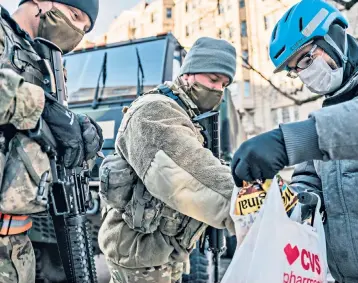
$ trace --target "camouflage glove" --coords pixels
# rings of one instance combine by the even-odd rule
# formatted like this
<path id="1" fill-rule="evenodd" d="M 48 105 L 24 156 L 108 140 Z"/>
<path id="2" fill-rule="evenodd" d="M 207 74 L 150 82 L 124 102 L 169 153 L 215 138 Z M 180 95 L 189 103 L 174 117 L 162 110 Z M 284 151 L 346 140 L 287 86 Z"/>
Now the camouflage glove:
<path id="1" fill-rule="evenodd" d="M 82 137 L 84 142 L 85 152 L 85 160 L 89 160 L 95 157 L 97 152 L 101 150 L 103 143 L 103 139 L 102 130 L 98 124 L 92 119 L 88 116 L 83 114 L 78 114 L 77 116 L 81 127 L 82 133 Z"/>
<path id="2" fill-rule="evenodd" d="M 48 125 L 58 145 L 58 152 L 63 158 L 65 167 L 70 168 L 70 169 L 82 165 L 84 158 L 84 143 L 82 137 L 82 132 L 80 124 L 76 115 L 48 95 L 46 95 L 45 105 L 42 116 Z"/>

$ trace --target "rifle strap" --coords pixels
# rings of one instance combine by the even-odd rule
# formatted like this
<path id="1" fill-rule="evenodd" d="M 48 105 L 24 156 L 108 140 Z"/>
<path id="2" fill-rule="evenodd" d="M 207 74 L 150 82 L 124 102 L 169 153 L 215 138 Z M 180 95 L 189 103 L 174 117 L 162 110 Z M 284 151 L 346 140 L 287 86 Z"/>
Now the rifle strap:
<path id="1" fill-rule="evenodd" d="M 178 93 L 173 91 L 171 88 L 164 84 L 162 84 L 156 87 L 159 93 L 164 95 L 174 100 L 189 116 L 192 120 L 198 115 L 200 114 L 198 109 L 196 106 L 184 92 L 182 91 Z"/>
<path id="2" fill-rule="evenodd" d="M 179 106 L 185 110 L 185 111 L 187 110 L 185 105 L 184 104 L 180 99 L 180 98 L 173 93 L 172 89 L 171 89 L 167 86 L 163 84 L 162 84 L 157 87 L 160 93 L 172 99 L 179 104 Z"/>
<path id="3" fill-rule="evenodd" d="M 34 49 L 42 59 L 51 60 L 51 51 L 49 47 L 42 43 L 38 41 L 34 41 L 33 43 L 32 41 L 32 46 Z"/>
<path id="4" fill-rule="evenodd" d="M 15 147 L 18 153 L 24 164 L 27 171 L 37 186 L 39 186 L 40 182 L 40 178 L 34 169 L 32 165 L 32 163 L 29 157 L 24 150 L 20 140 L 18 137 L 18 135 L 16 135 L 13 140 L 13 144 Z"/>
<path id="5" fill-rule="evenodd" d="M 135 198 L 137 200 L 136 207 L 133 218 L 133 226 L 136 228 L 140 228 L 142 225 L 142 220 L 144 215 L 145 203 L 144 198 L 145 188 L 143 182 L 138 178 L 137 184 L 134 190 Z"/>

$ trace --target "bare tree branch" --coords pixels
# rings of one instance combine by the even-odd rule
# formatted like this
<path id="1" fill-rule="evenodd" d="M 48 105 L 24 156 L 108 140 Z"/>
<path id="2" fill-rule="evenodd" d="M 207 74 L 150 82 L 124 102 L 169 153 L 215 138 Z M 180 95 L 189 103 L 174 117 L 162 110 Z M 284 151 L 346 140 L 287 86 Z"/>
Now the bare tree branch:
<path id="1" fill-rule="evenodd" d="M 320 95 L 316 95 L 303 100 L 300 100 L 292 96 L 303 90 L 303 85 L 302 83 L 301 87 L 290 93 L 285 92 L 275 85 L 274 85 L 270 79 L 269 79 L 258 70 L 255 68 L 249 63 L 248 63 L 247 59 L 242 56 L 241 57 L 241 58 L 245 64 L 242 66 L 244 67 L 255 72 L 259 75 L 265 80 L 279 93 L 283 96 L 293 101 L 296 105 L 300 105 L 317 100 L 323 96 Z"/>
<path id="2" fill-rule="evenodd" d="M 350 10 L 357 2 L 358 4 L 358 0 L 330 0 L 337 3 L 343 6 L 343 9 L 340 9 L 340 11 L 346 10 Z M 281 1 L 282 0 L 276 0 L 284 6 L 286 7 L 288 6 Z"/>
<path id="3" fill-rule="evenodd" d="M 321 96 L 323 95 L 315 95 L 313 96 L 312 96 L 306 99 L 300 100 L 298 105 L 300 105 L 311 102 L 315 101 L 323 97 Z"/>
<path id="4" fill-rule="evenodd" d="M 280 3 L 285 7 L 290 7 L 284 3 L 280 0 L 276 0 Z"/>

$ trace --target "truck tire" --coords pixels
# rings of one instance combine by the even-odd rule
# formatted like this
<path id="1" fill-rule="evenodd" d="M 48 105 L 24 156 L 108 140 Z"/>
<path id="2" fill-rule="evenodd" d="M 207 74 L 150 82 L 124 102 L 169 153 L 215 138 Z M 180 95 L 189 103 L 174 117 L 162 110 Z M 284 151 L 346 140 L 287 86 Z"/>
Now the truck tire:
<path id="1" fill-rule="evenodd" d="M 183 275 L 182 283 L 208 283 L 210 278 L 209 271 L 209 261 L 205 255 L 201 253 L 200 252 L 198 248 L 195 248 L 191 254 L 190 257 L 190 274 L 188 275 Z"/>

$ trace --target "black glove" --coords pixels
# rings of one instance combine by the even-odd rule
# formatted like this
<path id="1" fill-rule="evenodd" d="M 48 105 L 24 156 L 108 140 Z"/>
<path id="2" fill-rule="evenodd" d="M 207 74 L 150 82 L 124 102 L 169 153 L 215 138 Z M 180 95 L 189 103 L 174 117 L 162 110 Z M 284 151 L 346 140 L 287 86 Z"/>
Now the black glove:
<path id="1" fill-rule="evenodd" d="M 103 143 L 103 139 L 102 130 L 98 124 L 92 119 L 88 116 L 83 114 L 78 114 L 77 117 L 78 117 L 82 132 L 82 137 L 84 142 L 85 150 L 85 160 L 89 160 L 95 157 L 97 152 L 101 150 Z"/>
<path id="2" fill-rule="evenodd" d="M 285 144 L 282 132 L 280 129 L 276 129 L 269 132 L 259 135 L 244 142 L 236 152 L 231 163 L 231 168 L 234 179 L 237 186 L 242 186 L 242 181 L 253 181 L 259 179 L 270 179 L 288 164 L 288 159 L 286 151 Z"/>
<path id="3" fill-rule="evenodd" d="M 72 112 L 55 100 L 46 95 L 45 107 L 42 116 L 51 130 L 51 132 L 56 140 L 58 153 L 63 157 L 65 167 L 72 168 L 82 165 L 84 158 L 84 145 L 82 137 L 82 131 L 77 116 Z"/>

